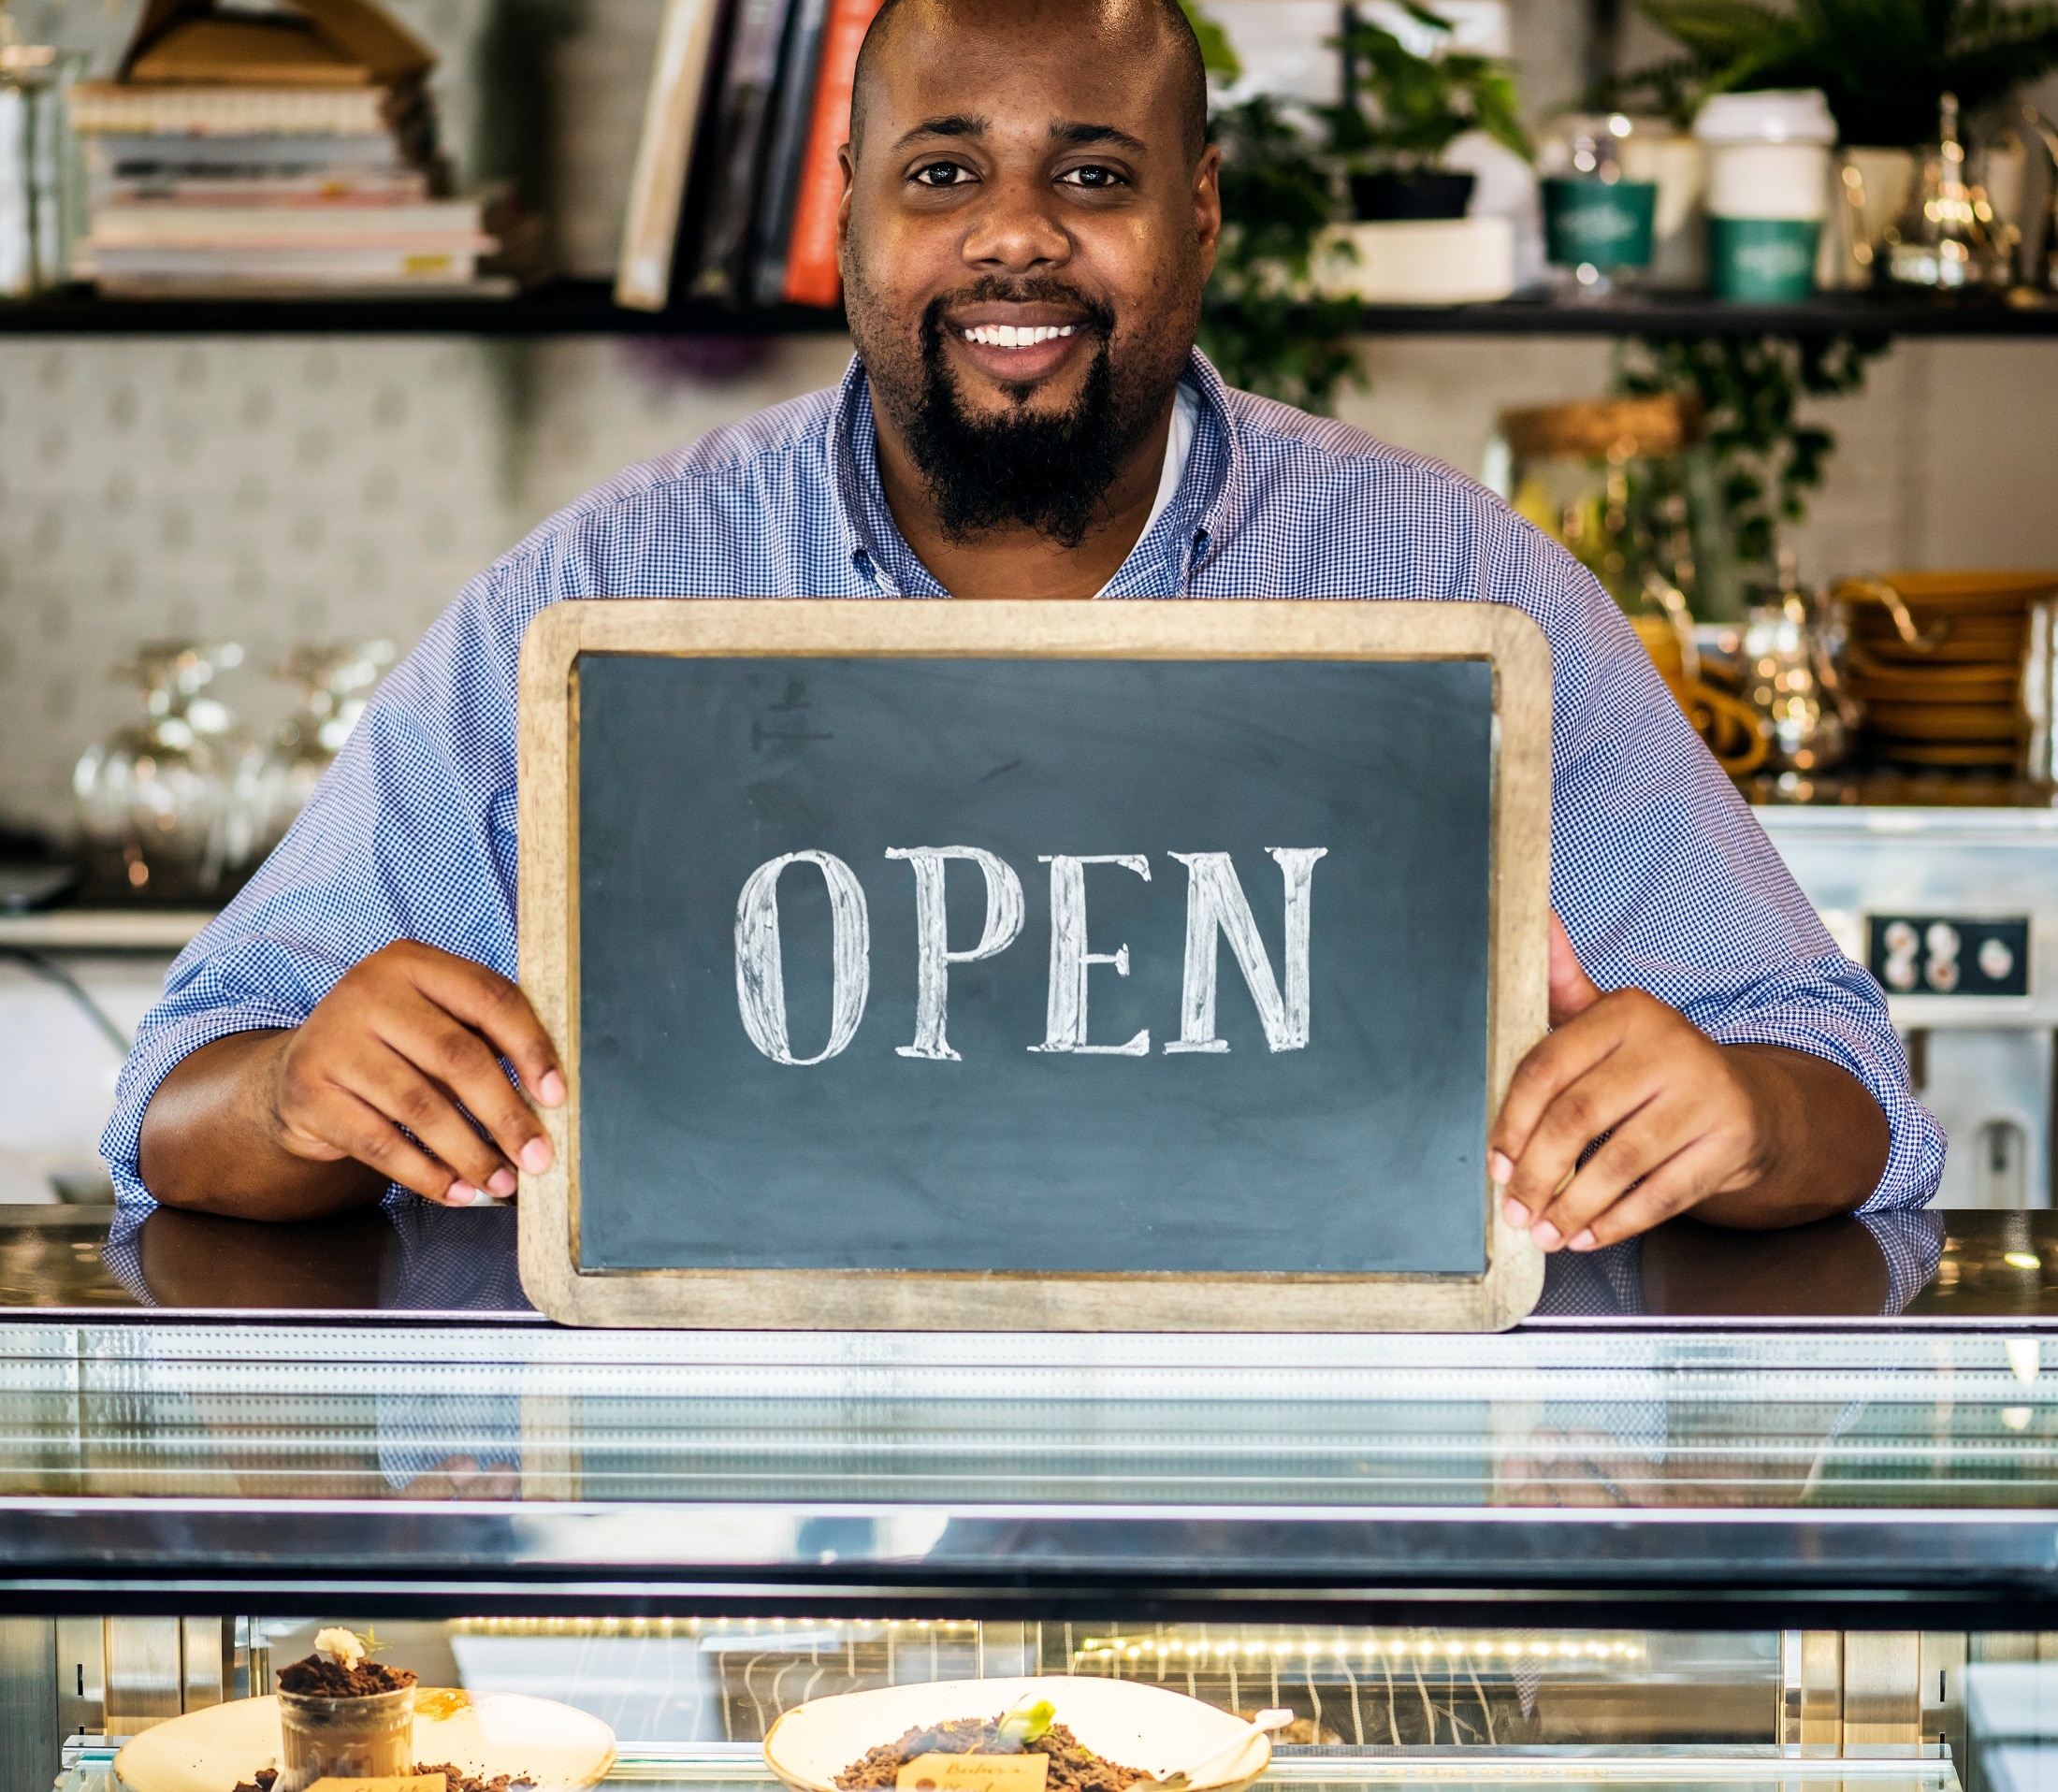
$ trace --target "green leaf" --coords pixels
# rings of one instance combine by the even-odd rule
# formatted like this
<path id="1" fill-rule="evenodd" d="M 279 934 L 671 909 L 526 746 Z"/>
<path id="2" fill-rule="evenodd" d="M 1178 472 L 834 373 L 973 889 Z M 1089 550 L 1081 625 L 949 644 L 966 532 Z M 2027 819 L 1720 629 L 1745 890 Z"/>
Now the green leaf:
<path id="1" fill-rule="evenodd" d="M 1987 107 L 2058 67 L 2058 7 L 2046 0 L 2017 6 L 1988 0 L 1796 0 L 1791 11 L 1775 10 L 1754 0 L 1640 0 L 1643 12 L 1684 48 L 1688 54 L 1645 66 L 1598 91 L 1613 105 L 1652 104 L 1684 121 L 1712 94 L 1758 87 L 1822 89 L 1846 143 L 1906 146 L 1935 137 L 1941 94 L 1954 92 L 1966 113 Z"/>
<path id="2" fill-rule="evenodd" d="M 1837 443 L 1833 431 L 1798 416 L 1802 397 L 1845 395 L 1862 389 L 1867 363 L 1886 352 L 1890 341 L 1876 334 L 1821 334 L 1794 338 L 1651 338 L 1626 343 L 1618 353 L 1615 384 L 1625 394 L 1676 392 L 1695 398 L 1702 410 L 1707 450 L 1714 457 L 1721 525 L 1745 582 L 1767 587 L 1774 582 L 1781 527 L 1806 519 L 1808 494 L 1821 487 Z"/>
<path id="3" fill-rule="evenodd" d="M 998 1727 L 998 1740 L 1018 1749 L 1041 1738 L 1050 1728 L 1055 1717 L 1055 1707 L 1050 1700 L 1029 1694 L 1022 1697 L 1005 1713 Z"/>
<path id="4" fill-rule="evenodd" d="M 1343 56 L 1345 96 L 1341 106 L 1318 108 L 1330 126 L 1329 149 L 1361 171 L 1383 166 L 1411 168 L 1437 166 L 1453 140 L 1471 130 L 1483 130 L 1527 160 L 1533 151 L 1521 123 L 1513 78 L 1507 65 L 1498 60 L 1446 47 L 1452 24 L 1414 0 L 1403 0 L 1412 18 L 1437 33 L 1439 44 L 1428 56 L 1418 55 L 1393 33 L 1363 18 L 1353 18 L 1341 36 L 1332 41 Z"/>

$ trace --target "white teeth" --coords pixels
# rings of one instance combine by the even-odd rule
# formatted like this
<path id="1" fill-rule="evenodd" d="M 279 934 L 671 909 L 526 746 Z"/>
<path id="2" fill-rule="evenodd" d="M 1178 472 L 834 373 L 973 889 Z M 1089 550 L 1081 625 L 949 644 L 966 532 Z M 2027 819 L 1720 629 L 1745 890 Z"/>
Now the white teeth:
<path id="1" fill-rule="evenodd" d="M 1020 326 L 1009 325 L 971 326 L 962 332 L 965 340 L 981 345 L 1012 349 L 1035 346 L 1046 341 L 1074 335 L 1078 326 Z"/>

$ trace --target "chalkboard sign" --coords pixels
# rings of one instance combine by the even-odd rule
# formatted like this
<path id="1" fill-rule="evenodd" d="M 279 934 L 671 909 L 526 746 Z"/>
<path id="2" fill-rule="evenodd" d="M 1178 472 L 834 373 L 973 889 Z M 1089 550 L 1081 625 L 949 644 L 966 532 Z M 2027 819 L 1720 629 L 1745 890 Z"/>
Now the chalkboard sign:
<path id="1" fill-rule="evenodd" d="M 1543 637 L 1517 611 L 1484 604 L 652 602 L 566 602 L 530 626 L 522 666 L 522 958 L 525 987 L 565 1053 L 572 1099 L 551 1120 L 559 1163 L 522 1186 L 524 1285 L 542 1310 L 572 1322 L 765 1326 L 1329 1330 L 1505 1324 L 1533 1300 L 1539 1260 L 1493 1210 L 1484 1141 L 1510 1070 L 1542 1029 L 1547 892 L 1549 666 Z"/>

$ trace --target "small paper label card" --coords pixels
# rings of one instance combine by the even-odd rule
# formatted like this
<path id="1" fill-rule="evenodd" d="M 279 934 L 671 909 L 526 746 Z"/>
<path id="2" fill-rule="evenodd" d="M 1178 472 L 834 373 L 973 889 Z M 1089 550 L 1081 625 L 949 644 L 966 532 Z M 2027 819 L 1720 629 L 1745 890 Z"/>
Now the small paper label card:
<path id="1" fill-rule="evenodd" d="M 446 1776 L 441 1773 L 428 1775 L 358 1778 L 333 1776 L 326 1776 L 315 1781 L 306 1788 L 306 1792 L 446 1792 Z"/>
<path id="2" fill-rule="evenodd" d="M 896 1792 L 1044 1792 L 1049 1770 L 1049 1756 L 1039 1751 L 1030 1750 L 1015 1754 L 923 1754 L 900 1767 L 895 1781 Z"/>

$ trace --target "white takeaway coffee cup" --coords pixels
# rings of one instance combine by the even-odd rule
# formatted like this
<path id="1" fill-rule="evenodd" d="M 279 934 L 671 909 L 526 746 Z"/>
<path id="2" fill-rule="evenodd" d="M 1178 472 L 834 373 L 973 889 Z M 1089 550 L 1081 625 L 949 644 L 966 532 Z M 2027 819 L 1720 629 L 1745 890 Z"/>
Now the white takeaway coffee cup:
<path id="1" fill-rule="evenodd" d="M 1817 247 L 1830 201 L 1830 152 L 1838 133 L 1822 91 L 1810 89 L 1717 94 L 1705 103 L 1696 119 L 1693 133 L 1708 152 L 1706 205 L 1709 220 L 1709 262 L 1712 283 L 1718 296 L 1748 303 L 1791 303 L 1812 292 Z"/>

